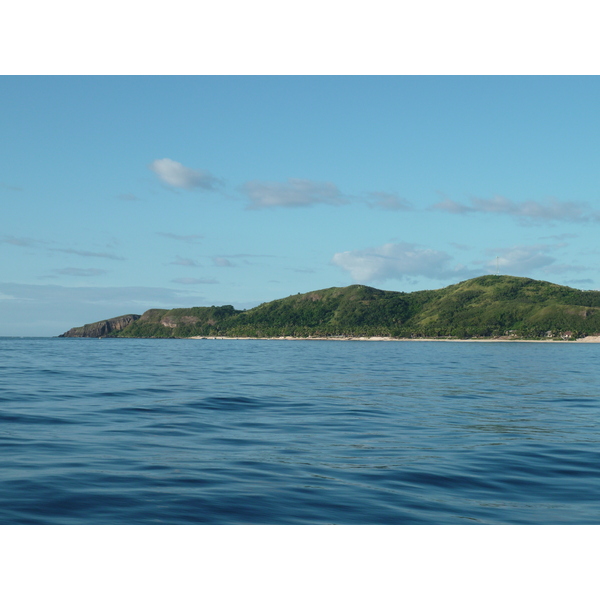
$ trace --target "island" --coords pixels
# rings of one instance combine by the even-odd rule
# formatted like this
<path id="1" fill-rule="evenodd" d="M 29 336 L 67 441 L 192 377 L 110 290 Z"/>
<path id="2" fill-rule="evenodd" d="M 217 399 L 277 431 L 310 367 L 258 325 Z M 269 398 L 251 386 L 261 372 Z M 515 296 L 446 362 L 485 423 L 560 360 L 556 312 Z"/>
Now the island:
<path id="1" fill-rule="evenodd" d="M 248 310 L 236 310 L 232 305 L 166 309 L 150 309 L 141 315 L 129 314 L 71 329 L 58 337 L 169 338 L 300 338 L 347 339 L 352 338 L 482 340 L 574 340 L 588 336 L 600 336 L 600 291 L 586 291 L 528 278 L 499 275 L 485 275 L 440 289 L 409 292 L 386 291 L 363 285 L 329 288 L 267 302 Z"/>

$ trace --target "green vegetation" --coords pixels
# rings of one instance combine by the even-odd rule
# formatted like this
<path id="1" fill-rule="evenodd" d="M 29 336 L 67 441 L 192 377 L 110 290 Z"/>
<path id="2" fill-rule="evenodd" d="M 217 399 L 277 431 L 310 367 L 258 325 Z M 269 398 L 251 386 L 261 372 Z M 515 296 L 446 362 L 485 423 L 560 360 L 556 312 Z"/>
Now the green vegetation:
<path id="1" fill-rule="evenodd" d="M 489 275 L 473 279 L 441 289 L 408 293 L 384 291 L 362 285 L 325 289 L 269 302 L 247 311 L 236 310 L 231 306 L 196 307 L 187 309 L 152 309 L 120 331 L 111 332 L 110 337 L 169 337 L 180 338 L 193 336 L 270 337 L 290 336 L 301 337 L 369 336 L 474 338 L 497 337 L 572 339 L 600 333 L 600 292 L 584 291 L 526 278 Z"/>

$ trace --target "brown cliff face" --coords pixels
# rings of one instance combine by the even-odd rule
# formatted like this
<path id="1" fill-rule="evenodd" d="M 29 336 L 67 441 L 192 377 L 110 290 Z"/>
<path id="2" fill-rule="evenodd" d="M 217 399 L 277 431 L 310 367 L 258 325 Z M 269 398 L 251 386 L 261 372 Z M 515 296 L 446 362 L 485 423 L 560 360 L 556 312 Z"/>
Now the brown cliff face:
<path id="1" fill-rule="evenodd" d="M 114 331 L 120 331 L 141 317 L 139 315 L 133 314 L 129 314 L 113 318 L 107 320 L 85 325 L 81 327 L 76 327 L 71 329 L 58 337 L 104 337 Z"/>

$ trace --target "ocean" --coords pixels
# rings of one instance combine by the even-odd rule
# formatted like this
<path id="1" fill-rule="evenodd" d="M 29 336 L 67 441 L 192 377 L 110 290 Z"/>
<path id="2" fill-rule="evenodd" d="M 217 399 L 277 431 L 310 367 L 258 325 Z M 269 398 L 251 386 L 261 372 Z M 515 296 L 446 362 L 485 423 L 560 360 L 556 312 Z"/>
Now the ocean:
<path id="1" fill-rule="evenodd" d="M 362 341 L 69 339 L 65 338 L 0 338 L 0 524 L 462 524 L 600 524 L 600 379 L 599 344 L 543 343 L 376 342 Z"/>

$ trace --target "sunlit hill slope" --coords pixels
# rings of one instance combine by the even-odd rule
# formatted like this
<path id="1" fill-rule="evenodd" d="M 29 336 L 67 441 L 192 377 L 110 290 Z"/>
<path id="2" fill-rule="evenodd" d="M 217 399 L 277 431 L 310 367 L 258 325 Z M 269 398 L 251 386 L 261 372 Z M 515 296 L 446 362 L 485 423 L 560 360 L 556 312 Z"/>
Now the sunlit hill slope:
<path id="1" fill-rule="evenodd" d="M 407 293 L 385 291 L 362 285 L 324 289 L 269 302 L 249 310 L 236 310 L 231 306 L 166 309 L 151 309 L 141 315 L 127 315 L 71 329 L 63 337 L 99 337 L 131 337 L 181 338 L 195 336 L 266 337 L 292 336 L 296 337 L 383 336 L 406 338 L 422 337 L 483 338 L 503 337 L 572 339 L 600 333 L 600 291 L 585 291 L 527 278 L 487 275 L 439 289 Z"/>

